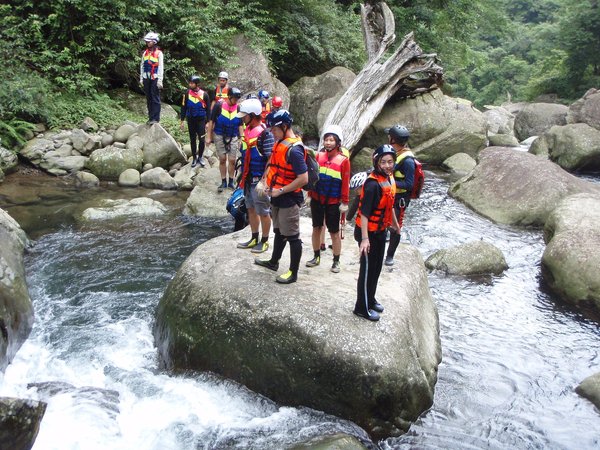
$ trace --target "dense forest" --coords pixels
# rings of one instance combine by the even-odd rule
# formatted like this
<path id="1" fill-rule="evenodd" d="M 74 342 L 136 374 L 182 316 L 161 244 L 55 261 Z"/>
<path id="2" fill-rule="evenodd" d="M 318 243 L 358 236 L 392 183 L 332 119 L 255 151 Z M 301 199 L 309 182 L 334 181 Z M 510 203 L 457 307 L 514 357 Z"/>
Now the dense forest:
<path id="1" fill-rule="evenodd" d="M 0 92 L 0 133 L 4 145 L 16 145 L 30 122 L 43 122 L 52 127 L 70 126 L 89 114 L 105 124 L 122 116 L 119 105 L 106 94 L 110 89 L 125 86 L 136 89 L 139 58 L 142 48 L 141 37 L 149 30 L 159 31 L 166 60 L 165 97 L 172 100 L 189 74 L 199 73 L 208 87 L 231 53 L 233 36 L 241 32 L 270 57 L 272 70 L 288 85 L 304 75 L 314 75 L 340 65 L 359 71 L 365 59 L 360 26 L 359 2 L 346 0 L 205 0 L 140 2 L 128 0 L 16 0 L 0 6 L 0 56 L 5 62 L 4 87 Z M 577 98 L 600 80 L 600 8 L 597 0 L 568 1 L 564 0 L 389 0 L 389 4 L 395 15 L 398 36 L 413 30 L 423 50 L 437 53 L 445 70 L 445 92 L 469 99 L 479 106 L 507 101 L 531 100 L 545 94 L 564 102 Z"/>

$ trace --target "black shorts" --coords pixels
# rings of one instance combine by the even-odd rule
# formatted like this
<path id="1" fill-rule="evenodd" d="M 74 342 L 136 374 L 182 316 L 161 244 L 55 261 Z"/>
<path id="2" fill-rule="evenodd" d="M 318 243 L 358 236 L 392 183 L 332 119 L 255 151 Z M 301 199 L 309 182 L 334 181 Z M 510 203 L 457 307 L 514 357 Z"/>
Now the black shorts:
<path id="1" fill-rule="evenodd" d="M 334 204 L 324 205 L 313 199 L 312 198 L 310 203 L 311 207 L 311 212 L 313 227 L 323 227 L 324 220 L 327 228 L 330 233 L 335 233 L 339 232 L 340 226 L 340 215 L 339 204 Z"/>

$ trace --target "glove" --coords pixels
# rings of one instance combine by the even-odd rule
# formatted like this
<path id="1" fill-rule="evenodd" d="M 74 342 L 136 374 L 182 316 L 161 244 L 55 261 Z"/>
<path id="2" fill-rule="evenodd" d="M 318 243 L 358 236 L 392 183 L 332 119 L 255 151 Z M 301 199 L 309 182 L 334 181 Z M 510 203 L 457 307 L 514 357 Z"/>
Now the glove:
<path id="1" fill-rule="evenodd" d="M 346 213 L 348 210 L 348 204 L 342 203 L 339 205 L 339 209 L 341 213 Z"/>
<path id="2" fill-rule="evenodd" d="M 255 190 L 259 198 L 263 198 L 267 197 L 267 187 L 265 182 L 261 179 L 257 184 L 255 188 Z"/>
<path id="3" fill-rule="evenodd" d="M 163 85 L 162 81 L 158 81 L 157 84 L 158 89 L 161 90 L 163 89 Z"/>

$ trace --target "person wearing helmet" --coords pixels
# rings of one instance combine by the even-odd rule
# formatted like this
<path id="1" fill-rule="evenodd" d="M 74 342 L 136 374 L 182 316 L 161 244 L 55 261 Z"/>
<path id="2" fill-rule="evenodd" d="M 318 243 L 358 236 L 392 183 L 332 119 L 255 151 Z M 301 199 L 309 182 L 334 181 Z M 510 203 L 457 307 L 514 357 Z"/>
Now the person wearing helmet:
<path id="1" fill-rule="evenodd" d="M 183 130 L 186 119 L 187 121 L 192 154 L 192 167 L 199 165 L 204 168 L 203 155 L 205 147 L 206 120 L 209 115 L 209 97 L 207 92 L 203 91 L 200 87 L 200 76 L 194 75 L 189 78 L 188 89 L 182 96 L 182 103 L 180 116 L 181 120 L 180 129 Z"/>
<path id="2" fill-rule="evenodd" d="M 306 162 L 306 151 L 302 142 L 295 134 L 292 128 L 293 118 L 287 110 L 281 109 L 272 116 L 271 129 L 276 143 L 272 153 L 264 179 L 266 184 L 267 192 L 271 197 L 272 215 L 274 234 L 273 252 L 269 260 L 256 259 L 255 263 L 274 271 L 279 269 L 279 261 L 285 248 L 286 242 L 290 244 L 290 263 L 289 270 L 276 278 L 277 283 L 288 284 L 297 281 L 297 276 L 302 254 L 302 242 L 300 238 L 300 206 L 305 200 L 301 189 L 308 181 L 308 170 Z"/>
<path id="3" fill-rule="evenodd" d="M 271 107 L 272 105 L 272 112 L 276 112 L 277 111 L 283 107 L 283 99 L 279 96 L 274 96 L 272 100 Z"/>
<path id="4" fill-rule="evenodd" d="M 228 73 L 224 71 L 221 71 L 218 76 L 217 80 L 217 84 L 212 96 L 211 110 L 217 102 L 221 102 L 227 99 L 229 91 L 229 87 L 228 83 L 229 77 Z"/>
<path id="5" fill-rule="evenodd" d="M 263 124 L 267 124 L 267 116 L 271 113 L 271 109 L 270 96 L 269 92 L 265 90 L 258 90 L 258 98 L 262 105 L 262 111 L 261 116 Z"/>
<path id="6" fill-rule="evenodd" d="M 332 272 L 336 273 L 340 272 L 340 259 L 341 249 L 340 222 L 341 216 L 347 212 L 349 199 L 350 160 L 341 153 L 342 131 L 336 124 L 325 128 L 323 135 L 324 149 L 315 155 L 320 167 L 319 174 L 319 180 L 315 191 L 310 191 L 309 195 L 311 199 L 310 204 L 313 226 L 312 241 L 314 257 L 306 263 L 306 267 L 314 267 L 320 265 L 321 253 L 321 236 L 325 224 L 332 240 L 333 256 Z"/>
<path id="7" fill-rule="evenodd" d="M 390 239 L 385 261 L 385 266 L 390 266 L 394 265 L 394 255 L 400 241 L 400 234 L 406 209 L 410 202 L 410 198 L 415 178 L 415 158 L 413 153 L 409 149 L 407 145 L 410 135 L 409 130 L 404 126 L 400 125 L 396 125 L 390 128 L 386 128 L 385 131 L 388 136 L 389 143 L 394 149 L 396 153 L 396 158 L 394 170 L 394 175 L 396 186 L 396 197 L 394 207 L 395 212 L 399 226 L 397 232 L 390 230 Z"/>
<path id="8" fill-rule="evenodd" d="M 251 231 L 251 238 L 245 242 L 238 243 L 237 248 L 250 249 L 252 253 L 262 253 L 268 249 L 268 240 L 271 227 L 270 204 L 268 196 L 260 193 L 257 186 L 264 176 L 266 165 L 272 153 L 274 142 L 274 138 L 270 131 L 266 129 L 261 120 L 262 105 L 258 99 L 247 99 L 242 102 L 238 115 L 245 125 L 242 142 L 243 152 L 243 170 L 239 185 L 243 189 L 246 203 Z M 262 237 L 259 241 L 259 224 L 262 232 Z"/>
<path id="9" fill-rule="evenodd" d="M 242 121 L 237 115 L 239 108 L 238 102 L 242 95 L 240 89 L 233 87 L 229 89 L 228 97 L 223 102 L 217 102 L 211 111 L 211 118 L 207 126 L 206 139 L 207 144 L 211 143 L 214 131 L 214 141 L 219 162 L 219 167 L 222 181 L 217 192 L 222 192 L 225 188 L 235 189 L 234 182 L 234 177 L 236 161 L 238 156 L 239 142 L 239 138 L 243 132 Z M 227 182 L 227 174 L 229 177 L 229 182 Z"/>
<path id="10" fill-rule="evenodd" d="M 375 298 L 378 281 L 383 264 L 385 249 L 387 228 L 398 226 L 393 210 L 396 187 L 393 176 L 395 153 L 394 149 L 389 145 L 382 145 L 373 152 L 373 172 L 369 175 L 362 188 L 358 212 L 355 225 L 354 236 L 359 245 L 360 255 L 360 268 L 357 286 L 357 298 L 353 312 L 356 315 L 375 322 L 380 318 L 379 313 L 383 312 L 384 308 Z"/>
<path id="11" fill-rule="evenodd" d="M 139 82 L 143 89 L 147 100 L 148 118 L 148 123 L 153 124 L 160 121 L 161 102 L 160 97 L 160 92 L 163 88 L 163 77 L 164 73 L 163 58 L 163 54 L 157 45 L 159 41 L 159 35 L 154 32 L 150 32 L 145 35 L 144 40 L 146 44 L 146 48 L 142 55 L 140 66 L 140 75 Z"/>

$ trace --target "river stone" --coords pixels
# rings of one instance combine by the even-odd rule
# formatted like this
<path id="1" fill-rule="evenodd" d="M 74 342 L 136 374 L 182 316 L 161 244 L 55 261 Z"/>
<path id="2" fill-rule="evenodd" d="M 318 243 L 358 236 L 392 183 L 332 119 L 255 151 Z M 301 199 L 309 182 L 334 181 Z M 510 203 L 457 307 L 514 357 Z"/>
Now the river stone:
<path id="1" fill-rule="evenodd" d="M 36 166 L 41 162 L 45 154 L 49 151 L 55 150 L 54 143 L 52 140 L 44 138 L 34 138 L 26 143 L 24 147 L 21 149 L 20 154 L 30 162 Z"/>
<path id="2" fill-rule="evenodd" d="M 128 169 L 119 175 L 118 185 L 122 187 L 138 187 L 141 183 L 140 172 L 135 169 Z"/>
<path id="3" fill-rule="evenodd" d="M 564 300 L 576 305 L 581 304 L 590 305 L 600 312 L 600 192 L 594 194 L 584 193 L 568 197 L 562 200 L 549 216 L 544 227 L 544 235 L 547 245 L 542 258 L 542 274 L 549 287 Z"/>
<path id="4" fill-rule="evenodd" d="M 439 270 L 449 274 L 460 275 L 473 275 L 494 274 L 498 275 L 508 268 L 506 261 L 502 252 L 495 246 L 487 242 L 478 240 L 440 250 L 431 255 L 425 262 L 426 267 L 432 270 Z"/>
<path id="5" fill-rule="evenodd" d="M 488 134 L 489 145 L 492 146 L 515 147 L 519 147 L 519 142 L 514 135 L 500 134 Z"/>
<path id="6" fill-rule="evenodd" d="M 461 201 L 480 214 L 496 222 L 517 225 L 535 225 L 542 226 L 551 212 L 564 197 L 581 192 L 600 192 L 600 187 L 571 175 L 554 163 L 526 152 L 508 148 L 490 147 L 480 153 L 478 164 L 468 176 L 459 180 L 450 187 L 449 194 Z"/>
<path id="7" fill-rule="evenodd" d="M 465 153 L 457 153 L 444 161 L 441 166 L 452 173 L 465 175 L 469 173 L 477 164 L 475 160 L 469 155 Z"/>
<path id="8" fill-rule="evenodd" d="M 191 157 L 192 155 L 191 145 L 190 144 L 187 144 L 183 145 L 182 149 L 187 158 Z"/>
<path id="9" fill-rule="evenodd" d="M 44 169 L 51 173 L 59 175 L 63 175 L 67 173 L 72 173 L 80 171 L 85 167 L 89 158 L 84 156 L 64 156 L 52 155 L 53 152 L 48 152 L 45 157 L 39 165 L 43 169 Z"/>
<path id="10" fill-rule="evenodd" d="M 147 163 L 143 165 L 142 172 L 145 172 L 152 169 L 154 165 Z"/>
<path id="11" fill-rule="evenodd" d="M 211 239 L 199 246 L 182 265 L 159 303 L 154 334 L 162 361 L 169 369 L 211 371 L 235 380 L 280 403 L 294 406 L 303 405 L 352 420 L 376 438 L 402 434 L 416 418 L 432 404 L 438 364 L 441 358 L 437 311 L 428 286 L 427 274 L 419 250 L 404 244 L 398 248 L 397 259 L 403 261 L 402 271 L 384 270 L 379 281 L 378 298 L 386 307 L 382 320 L 376 324 L 352 315 L 359 255 L 356 246 L 348 246 L 341 255 L 342 272 L 333 276 L 325 265 L 312 270 L 302 269 L 297 283 L 287 286 L 275 283 L 273 272 L 253 264 L 254 254 L 236 249 L 236 243 L 247 238 L 248 230 Z M 309 244 L 313 225 L 309 218 L 301 217 L 301 237 Z M 290 254 L 286 251 L 280 263 L 282 270 L 287 270 Z"/>
<path id="12" fill-rule="evenodd" d="M 339 433 L 332 435 L 319 437 L 311 439 L 308 441 L 294 446 L 289 450 L 368 450 L 356 437 L 340 433 Z"/>
<path id="13" fill-rule="evenodd" d="M 32 303 L 30 299 L 26 283 L 25 270 L 23 259 L 24 250 L 28 243 L 27 236 L 16 221 L 6 212 L 0 208 L 0 326 L 1 330 L 0 337 L 0 371 L 3 372 L 29 334 L 32 326 L 34 317 Z"/>
<path id="14" fill-rule="evenodd" d="M 75 182 L 77 186 L 82 187 L 95 187 L 99 186 L 100 180 L 94 174 L 84 171 L 80 171 L 75 174 Z"/>
<path id="15" fill-rule="evenodd" d="M 567 123 L 571 124 L 574 123 L 585 123 L 594 128 L 600 130 L 600 90 L 593 88 L 587 91 L 582 98 L 573 103 L 569 108 L 567 116 Z"/>
<path id="16" fill-rule="evenodd" d="M 144 163 L 149 163 L 156 167 L 168 168 L 178 162 L 186 163 L 186 157 L 179 145 L 174 139 L 159 123 L 151 125 L 142 125 L 138 130 L 138 134 L 143 140 L 143 151 Z"/>
<path id="17" fill-rule="evenodd" d="M 101 141 L 101 148 L 104 148 L 113 144 L 114 140 L 113 136 L 110 134 L 106 134 L 102 136 Z"/>
<path id="18" fill-rule="evenodd" d="M 119 142 L 125 143 L 133 133 L 134 134 L 137 130 L 133 124 L 127 123 L 119 127 L 115 132 L 113 136 L 114 141 Z"/>
<path id="19" fill-rule="evenodd" d="M 472 106 L 471 102 L 458 98 L 452 98 L 443 94 L 441 90 L 437 89 L 431 92 L 412 98 L 388 102 L 380 114 L 366 132 L 359 144 L 365 146 L 376 148 L 380 145 L 387 142 L 387 137 L 384 132 L 385 128 L 401 123 L 409 129 L 411 134 L 410 145 L 416 155 L 420 160 L 434 164 L 440 164 L 446 159 L 456 153 L 466 153 L 474 157 L 485 147 L 487 139 L 487 123 L 483 114 Z"/>
<path id="20" fill-rule="evenodd" d="M 584 123 L 578 123 L 561 126 L 555 126 L 542 136 L 543 140 L 532 152 L 537 151 L 541 153 L 544 149 L 543 144 L 545 144 L 550 159 L 565 169 L 571 171 L 595 171 L 600 170 L 600 131 Z"/>
<path id="21" fill-rule="evenodd" d="M 126 146 L 128 149 L 139 150 L 143 150 L 144 143 L 144 139 L 136 133 L 136 134 L 132 135 L 128 140 Z"/>
<path id="22" fill-rule="evenodd" d="M 514 126 L 515 116 L 507 109 L 501 106 L 492 106 L 486 105 L 483 114 L 487 123 L 487 127 L 488 133 L 496 135 L 497 134 L 514 136 Z"/>
<path id="23" fill-rule="evenodd" d="M 141 174 L 140 182 L 142 186 L 146 188 L 166 190 L 172 190 L 177 189 L 177 184 L 175 180 L 162 167 L 156 167 Z"/>
<path id="24" fill-rule="evenodd" d="M 187 200 L 183 212 L 184 215 L 218 218 L 230 216 L 226 209 L 227 201 L 232 193 L 229 189 L 221 193 L 216 192 L 221 181 L 219 169 L 213 166 L 214 168 L 198 170 L 193 182 L 194 187 Z"/>
<path id="25" fill-rule="evenodd" d="M 13 171 L 17 167 L 18 163 L 18 157 L 16 153 L 9 150 L 5 148 L 0 146 L 0 170 L 7 174 Z"/>
<path id="26" fill-rule="evenodd" d="M 576 391 L 579 395 L 591 401 L 596 407 L 596 408 L 600 409 L 600 372 L 586 378 L 577 386 Z"/>
<path id="27" fill-rule="evenodd" d="M 79 128 L 87 132 L 92 131 L 90 132 L 94 132 L 97 131 L 99 127 L 98 126 L 96 122 L 91 118 L 89 117 L 85 117 L 81 123 L 80 122 Z"/>
<path id="28" fill-rule="evenodd" d="M 178 186 L 178 190 L 192 190 L 194 186 L 194 180 L 198 172 L 198 168 L 192 168 L 190 162 L 178 170 L 174 177 L 174 179 Z"/>
<path id="29" fill-rule="evenodd" d="M 71 134 L 71 141 L 74 148 L 79 151 L 82 151 L 88 142 L 92 137 L 82 129 L 74 129 Z"/>
<path id="30" fill-rule="evenodd" d="M 533 140 L 529 148 L 528 152 L 537 156 L 546 157 L 544 158 L 549 158 L 549 151 L 548 144 L 546 138 L 545 139 L 546 133 L 545 135 L 540 136 Z"/>
<path id="31" fill-rule="evenodd" d="M 532 136 L 538 136 L 549 130 L 553 125 L 565 125 L 568 107 L 564 105 L 551 103 L 531 103 L 524 107 L 515 117 L 515 134 L 518 139 L 522 141 Z"/>
<path id="32" fill-rule="evenodd" d="M 111 146 L 94 151 L 87 162 L 86 167 L 93 173 L 101 179 L 106 180 L 117 180 L 121 173 L 127 169 L 132 168 L 138 170 L 142 168 L 143 154 L 141 150 L 120 149 Z"/>
<path id="33" fill-rule="evenodd" d="M 28 450 L 32 448 L 38 433 L 41 422 L 46 410 L 47 404 L 43 402 L 27 399 L 0 397 L 0 449 L 15 450 Z"/>
<path id="34" fill-rule="evenodd" d="M 342 67 L 334 67 L 328 71 L 319 75 L 312 77 L 302 77 L 289 88 L 291 97 L 290 110 L 294 118 L 294 123 L 299 125 L 302 129 L 305 135 L 312 136 L 319 136 L 325 119 L 335 104 L 353 82 L 356 76 L 353 72 L 346 68 Z M 333 100 L 325 105 L 323 102 L 330 99 Z"/>
<path id="35" fill-rule="evenodd" d="M 108 199 L 102 200 L 99 207 L 86 208 L 83 212 L 80 221 L 94 221 L 117 220 L 144 217 L 158 217 L 167 214 L 167 208 L 158 201 L 145 197 L 140 197 L 128 201 L 124 199 L 114 200 Z"/>

